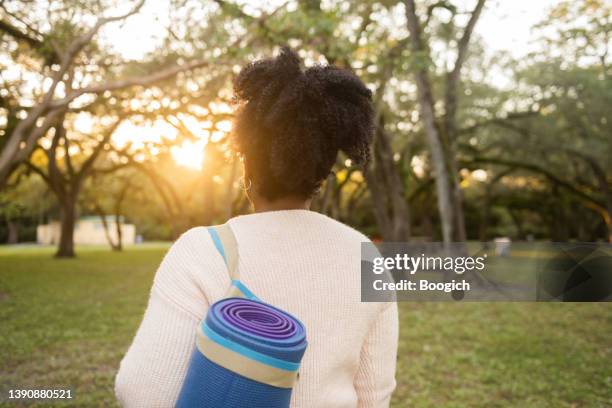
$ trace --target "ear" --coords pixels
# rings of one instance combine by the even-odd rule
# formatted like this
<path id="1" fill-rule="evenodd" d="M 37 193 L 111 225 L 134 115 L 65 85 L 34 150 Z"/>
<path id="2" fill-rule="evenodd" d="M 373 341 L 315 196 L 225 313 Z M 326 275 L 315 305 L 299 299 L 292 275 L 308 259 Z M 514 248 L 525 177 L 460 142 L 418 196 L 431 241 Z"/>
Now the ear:
<path id="1" fill-rule="evenodd" d="M 243 157 L 241 161 L 242 161 L 243 167 L 243 172 L 242 181 L 243 179 L 245 183 L 249 179 L 248 183 L 252 186 L 252 181 L 250 173 L 248 170 L 248 167 L 246 162 L 246 158 Z M 244 190 L 244 193 L 249 201 L 253 204 L 254 196 L 254 192 L 252 188 L 248 188 L 250 189 Z"/>

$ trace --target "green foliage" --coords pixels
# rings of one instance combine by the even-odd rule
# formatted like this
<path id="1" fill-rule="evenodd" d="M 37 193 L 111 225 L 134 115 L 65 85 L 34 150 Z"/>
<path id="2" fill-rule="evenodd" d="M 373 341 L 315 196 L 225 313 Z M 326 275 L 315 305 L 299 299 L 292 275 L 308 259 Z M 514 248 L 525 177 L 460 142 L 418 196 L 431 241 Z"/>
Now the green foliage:
<path id="1" fill-rule="evenodd" d="M 43 182 L 37 178 L 22 176 L 18 180 L 14 180 L 14 185 L 1 191 L 0 192 L 0 216 L 6 220 L 15 220 L 25 216 L 37 216 L 48 209 L 48 205 L 45 201 L 45 197 L 47 192 Z"/>

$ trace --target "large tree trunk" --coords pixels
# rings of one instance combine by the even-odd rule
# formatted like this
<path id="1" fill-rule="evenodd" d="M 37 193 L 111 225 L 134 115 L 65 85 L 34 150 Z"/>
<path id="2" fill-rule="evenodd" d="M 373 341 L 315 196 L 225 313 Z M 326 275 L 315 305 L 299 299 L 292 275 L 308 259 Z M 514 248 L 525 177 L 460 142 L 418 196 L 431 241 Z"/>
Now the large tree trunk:
<path id="1" fill-rule="evenodd" d="M 430 88 L 425 77 L 426 73 L 417 73 L 418 97 L 421 117 L 423 122 L 435 174 L 438 207 L 442 229 L 443 243 L 451 243 L 455 236 L 455 227 L 456 223 L 454 195 L 454 191 L 446 163 L 444 149 L 442 141 L 436 125 L 433 107 L 433 99 Z"/>
<path id="2" fill-rule="evenodd" d="M 76 222 L 76 195 L 70 194 L 60 199 L 60 239 L 58 248 L 55 257 L 75 257 L 74 246 L 74 230 Z"/>
<path id="3" fill-rule="evenodd" d="M 462 193 L 460 189 L 455 153 L 457 96 L 457 91 L 461 70 L 466 57 L 471 36 L 476 23 L 484 6 L 485 0 L 478 0 L 463 33 L 457 45 L 457 56 L 453 69 L 448 73 L 446 86 L 445 99 L 444 131 L 446 132 L 446 141 L 440 133 L 436 120 L 435 105 L 431 84 L 428 77 L 428 70 L 427 65 L 431 63 L 428 48 L 422 36 L 422 28 L 416 13 L 415 0 L 405 0 L 406 19 L 412 50 L 418 58 L 426 57 L 426 61 L 419 61 L 418 67 L 415 72 L 420 112 L 432 158 L 436 179 L 436 188 L 444 243 L 449 244 L 454 240 L 465 241 L 465 230 L 462 200 Z"/>
<path id="4" fill-rule="evenodd" d="M 420 114 L 427 140 L 435 173 L 438 207 L 442 229 L 443 243 L 448 244 L 453 242 L 456 219 L 454 215 L 454 208 L 453 191 L 446 161 L 446 154 L 443 142 L 436 122 L 433 96 L 426 65 L 430 61 L 422 62 L 415 73 Z M 414 53 L 422 56 L 426 49 L 421 34 L 421 28 L 416 13 L 415 1 L 406 1 L 406 10 L 407 26 L 410 33 L 411 46 Z"/>
<path id="5" fill-rule="evenodd" d="M 373 149 L 373 155 L 372 162 L 365 171 L 365 176 L 374 208 L 374 213 L 381 236 L 386 241 L 409 241 L 411 233 L 409 205 L 405 195 L 405 190 L 402 178 L 393 160 L 393 153 L 389 139 L 389 135 L 384 131 L 384 123 L 380 122 L 377 127 Z"/>
<path id="6" fill-rule="evenodd" d="M 445 113 L 443 122 L 446 134 L 447 156 L 447 163 L 451 177 L 452 197 L 453 202 L 454 218 L 455 239 L 460 242 L 466 241 L 465 220 L 463 206 L 463 193 L 460 187 L 459 172 L 456 156 L 457 150 L 456 146 L 457 142 L 457 114 L 458 100 L 457 96 L 460 80 L 461 70 L 466 59 L 470 40 L 475 26 L 483 9 L 486 0 L 478 0 L 462 35 L 457 44 L 457 55 L 453 69 L 448 73 L 447 77 L 445 93 Z"/>
<path id="7" fill-rule="evenodd" d="M 7 229 L 8 231 L 7 244 L 17 244 L 19 240 L 19 227 L 20 227 L 19 223 L 13 220 L 7 220 Z"/>
<path id="8" fill-rule="evenodd" d="M 391 230 L 389 226 L 390 222 L 387 212 L 387 204 L 384 191 L 383 192 L 382 184 L 379 180 L 381 180 L 379 166 L 373 163 L 364 169 L 364 174 L 370 194 L 374 215 L 378 229 L 382 239 L 386 240 Z"/>
<path id="9" fill-rule="evenodd" d="M 464 242 L 467 240 L 465 224 L 465 217 L 463 205 L 463 192 L 461 189 L 459 175 L 459 170 L 455 160 L 456 154 L 456 150 L 453 144 L 452 152 L 450 157 L 451 161 L 451 169 L 450 173 L 452 176 L 451 180 L 452 184 L 453 196 L 454 218 L 455 222 L 454 225 L 455 235 L 454 239 L 459 242 Z"/>

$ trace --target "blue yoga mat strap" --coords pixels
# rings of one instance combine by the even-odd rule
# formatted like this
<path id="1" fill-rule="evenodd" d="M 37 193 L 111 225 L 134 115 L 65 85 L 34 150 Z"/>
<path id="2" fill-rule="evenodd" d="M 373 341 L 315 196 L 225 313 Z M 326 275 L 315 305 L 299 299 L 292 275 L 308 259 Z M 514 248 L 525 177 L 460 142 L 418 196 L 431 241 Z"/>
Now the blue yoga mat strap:
<path id="1" fill-rule="evenodd" d="M 239 280 L 232 280 L 231 285 L 225 297 L 227 298 L 232 297 L 240 297 L 249 299 L 254 300 L 260 300 L 250 289 Z"/>
<path id="2" fill-rule="evenodd" d="M 230 227 L 227 223 L 218 226 L 208 227 L 208 231 L 218 252 L 220 253 L 228 269 L 231 281 L 231 285 L 225 297 L 240 297 L 257 300 L 258 299 L 240 280 L 238 265 L 239 254 L 237 242 Z"/>
<path id="3" fill-rule="evenodd" d="M 219 226 L 208 227 L 208 231 L 218 252 L 221 254 L 228 269 L 228 271 L 232 280 L 239 280 L 238 263 L 238 251 L 236 239 L 231 229 L 227 223 Z"/>

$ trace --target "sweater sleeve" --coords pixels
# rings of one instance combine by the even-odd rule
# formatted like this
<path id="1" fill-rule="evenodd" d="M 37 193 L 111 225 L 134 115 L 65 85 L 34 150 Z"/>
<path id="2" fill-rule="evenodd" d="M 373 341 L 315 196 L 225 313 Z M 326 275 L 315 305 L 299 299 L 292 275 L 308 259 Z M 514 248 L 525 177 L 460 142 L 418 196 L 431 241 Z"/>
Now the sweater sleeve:
<path id="1" fill-rule="evenodd" d="M 174 406 L 188 367 L 190 357 L 195 345 L 195 334 L 198 323 L 208 307 L 208 301 L 194 278 L 195 274 L 204 272 L 201 260 L 194 259 L 194 234 L 188 232 L 181 237 L 167 253 L 156 274 L 150 296 L 149 302 L 140 326 L 132 343 L 122 361 L 115 382 L 115 392 L 118 402 L 124 407 L 135 407 L 160 408 Z"/>
<path id="2" fill-rule="evenodd" d="M 190 356 L 194 346 L 194 335 L 198 321 L 178 308 L 153 287 L 145 315 L 131 346 L 122 361 L 115 382 L 115 391 L 118 402 L 124 407 L 148 407 L 152 408 L 173 407 L 187 370 Z"/>
<path id="3" fill-rule="evenodd" d="M 399 330 L 397 304 L 393 302 L 386 305 L 380 313 L 367 335 L 361 351 L 359 368 L 354 380 L 354 384 L 358 397 L 358 408 L 380 408 L 389 406 L 392 393 L 396 387 L 395 373 Z"/>

